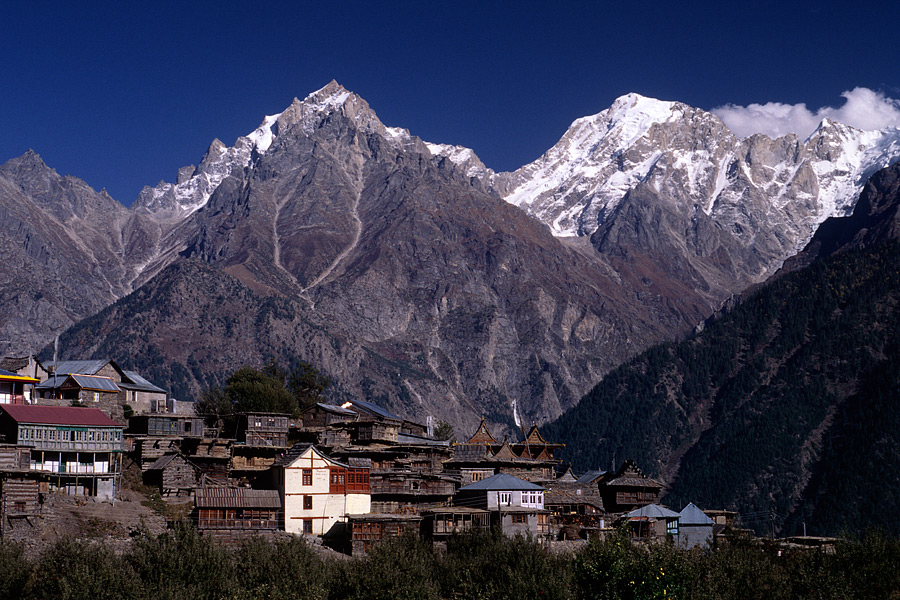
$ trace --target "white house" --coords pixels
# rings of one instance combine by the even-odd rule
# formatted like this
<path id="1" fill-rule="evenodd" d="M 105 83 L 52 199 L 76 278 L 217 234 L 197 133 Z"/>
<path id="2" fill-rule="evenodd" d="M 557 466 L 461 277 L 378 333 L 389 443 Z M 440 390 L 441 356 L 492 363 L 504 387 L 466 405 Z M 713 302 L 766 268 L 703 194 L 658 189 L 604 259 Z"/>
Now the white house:
<path id="1" fill-rule="evenodd" d="M 493 521 L 499 525 L 504 534 L 512 536 L 518 534 L 540 536 L 549 534 L 549 511 L 544 509 L 544 488 L 538 485 L 505 473 L 500 473 L 460 488 L 453 500 L 455 506 L 483 509 L 491 512 Z"/>
<path id="2" fill-rule="evenodd" d="M 333 460 L 312 445 L 297 444 L 277 462 L 276 476 L 284 507 L 284 528 L 286 532 L 319 535 L 325 535 L 338 523 L 344 523 L 348 514 L 360 515 L 370 512 L 371 504 L 369 469 L 365 467 L 355 467 Z"/>

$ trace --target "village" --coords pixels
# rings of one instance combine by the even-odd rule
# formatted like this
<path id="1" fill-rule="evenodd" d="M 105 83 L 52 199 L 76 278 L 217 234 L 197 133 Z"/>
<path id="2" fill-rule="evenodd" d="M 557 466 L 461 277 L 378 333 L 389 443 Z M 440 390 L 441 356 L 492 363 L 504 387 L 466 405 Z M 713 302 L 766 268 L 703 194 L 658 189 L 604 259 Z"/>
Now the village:
<path id="1" fill-rule="evenodd" d="M 735 533 L 736 512 L 688 504 L 675 510 L 659 504 L 664 487 L 629 459 L 610 471 L 562 472 L 554 453 L 562 444 L 544 439 L 535 423 L 517 440 L 494 438 L 483 418 L 475 431 L 456 441 L 436 438 L 431 417 L 424 424 L 412 422 L 368 401 L 352 400 L 338 406 L 318 402 L 304 411 L 299 421 L 285 414 L 240 413 L 230 427 L 208 425 L 190 402 L 179 402 L 135 372 L 123 369 L 114 360 L 42 361 L 30 356 L 0 360 L 0 538 L 27 541 L 54 514 L 50 495 L 65 495 L 92 502 L 114 504 L 121 492 L 126 465 L 139 469 L 142 482 L 156 490 L 165 503 L 185 507 L 199 533 L 226 544 L 237 544 L 252 536 L 301 535 L 345 554 L 362 555 L 383 539 L 412 532 L 439 546 L 455 533 L 495 529 L 507 536 L 525 535 L 553 547 L 577 544 L 623 528 L 635 542 L 669 541 L 683 548 L 706 548 Z M 830 539 L 797 539 L 784 544 L 828 546 Z"/>

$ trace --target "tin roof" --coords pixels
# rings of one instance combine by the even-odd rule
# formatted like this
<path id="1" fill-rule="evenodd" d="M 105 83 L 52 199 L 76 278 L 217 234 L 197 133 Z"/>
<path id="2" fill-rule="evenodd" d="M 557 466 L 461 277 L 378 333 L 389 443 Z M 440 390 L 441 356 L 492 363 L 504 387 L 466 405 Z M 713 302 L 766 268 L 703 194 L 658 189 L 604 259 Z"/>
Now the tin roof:
<path id="1" fill-rule="evenodd" d="M 458 491 L 496 491 L 519 490 L 544 490 L 545 488 L 533 483 L 518 478 L 512 475 L 505 473 L 499 473 L 492 476 L 462 487 Z"/>
<path id="2" fill-rule="evenodd" d="M 198 508 L 281 508 L 281 498 L 278 490 L 260 490 L 248 488 L 226 487 L 202 487 L 195 490 L 195 503 Z"/>
<path id="3" fill-rule="evenodd" d="M 713 525 L 715 522 L 701 510 L 692 503 L 690 503 L 684 507 L 680 513 L 680 523 L 683 525 Z"/>
<path id="4" fill-rule="evenodd" d="M 78 374 L 70 374 L 67 379 L 73 381 L 79 388 L 94 391 L 118 392 L 121 391 L 117 384 L 111 378 L 102 376 Z"/>
<path id="5" fill-rule="evenodd" d="M 8 414 L 12 419 L 18 423 L 81 426 L 124 427 L 111 419 L 99 409 L 94 408 L 49 406 L 37 405 L 0 405 L 0 409 Z"/>
<path id="6" fill-rule="evenodd" d="M 320 408 L 328 412 L 345 416 L 355 416 L 359 414 L 352 410 L 344 408 L 338 405 L 333 405 L 322 403 L 316 403 L 315 406 Z"/>
<path id="7" fill-rule="evenodd" d="M 8 371 L 4 369 L 0 369 L 0 380 L 5 381 L 12 381 L 28 383 L 36 383 L 40 380 L 30 377 L 17 374 L 17 373 Z"/>
<path id="8" fill-rule="evenodd" d="M 680 514 L 657 504 L 650 504 L 645 506 L 640 507 L 629 512 L 624 516 L 627 518 L 638 518 L 642 517 L 647 518 L 654 518 L 658 519 L 663 518 L 678 518 Z"/>
<path id="9" fill-rule="evenodd" d="M 88 374 L 95 374 L 107 364 L 111 362 L 109 359 L 96 359 L 92 360 L 83 360 L 49 361 L 41 364 L 49 372 L 55 365 L 55 372 L 59 375 L 75 373 Z"/>
<path id="10" fill-rule="evenodd" d="M 401 420 L 403 418 L 379 406 L 372 403 L 355 399 L 349 401 L 353 406 L 376 416 L 387 419 Z"/>
<path id="11" fill-rule="evenodd" d="M 166 390 L 158 387 L 153 384 L 134 371 L 123 370 L 124 375 L 128 378 L 129 381 L 121 381 L 120 386 L 126 389 L 158 393 L 166 393 Z"/>

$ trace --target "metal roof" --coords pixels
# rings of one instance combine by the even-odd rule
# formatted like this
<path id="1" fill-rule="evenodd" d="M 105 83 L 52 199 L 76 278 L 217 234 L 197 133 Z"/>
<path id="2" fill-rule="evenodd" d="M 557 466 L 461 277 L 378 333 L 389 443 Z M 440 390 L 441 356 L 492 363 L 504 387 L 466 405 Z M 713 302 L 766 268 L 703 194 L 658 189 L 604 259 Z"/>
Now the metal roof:
<path id="1" fill-rule="evenodd" d="M 680 514 L 662 506 L 655 504 L 650 504 L 645 506 L 640 507 L 629 512 L 624 516 L 627 518 L 637 518 L 641 517 L 652 518 L 678 518 Z"/>
<path id="2" fill-rule="evenodd" d="M 29 383 L 35 383 L 39 381 L 38 379 L 30 377 L 17 374 L 17 373 L 8 371 L 4 369 L 0 369 L 0 380 L 7 381 L 19 381 Z"/>
<path id="3" fill-rule="evenodd" d="M 50 361 L 41 364 L 49 372 L 51 368 L 55 366 L 55 370 L 58 375 L 77 373 L 86 374 L 95 374 L 107 364 L 111 362 L 109 359 L 97 359 L 93 360 L 70 360 L 54 362 Z"/>
<path id="4" fill-rule="evenodd" d="M 713 525 L 715 522 L 701 510 L 692 503 L 690 503 L 684 507 L 680 513 L 680 523 L 683 525 Z"/>
<path id="5" fill-rule="evenodd" d="M 158 393 L 168 393 L 163 389 L 158 387 L 153 384 L 134 371 L 124 370 L 122 371 L 130 381 L 121 381 L 120 386 L 126 389 Z"/>
<path id="6" fill-rule="evenodd" d="M 102 376 L 78 374 L 70 374 L 66 380 L 73 380 L 79 388 L 94 391 L 119 392 L 121 390 L 111 378 Z"/>
<path id="7" fill-rule="evenodd" d="M 317 406 L 329 412 L 346 416 L 355 416 L 359 414 L 352 410 L 343 408 L 342 406 L 337 405 L 333 405 L 322 403 L 316 403 L 316 407 Z"/>
<path id="8" fill-rule="evenodd" d="M 101 411 L 95 408 L 46 406 L 40 405 L 0 405 L 0 409 L 8 414 L 12 419 L 19 423 L 79 426 L 95 426 L 124 428 L 124 426 L 114 421 Z"/>
<path id="9" fill-rule="evenodd" d="M 403 418 L 383 408 L 372 403 L 360 400 L 349 400 L 353 405 L 365 411 L 380 417 L 388 419 L 401 420 Z"/>
<path id="10" fill-rule="evenodd" d="M 536 484 L 520 479 L 512 475 L 505 473 L 499 473 L 492 476 L 462 487 L 458 491 L 497 491 L 520 490 L 545 490 L 545 488 Z"/>
<path id="11" fill-rule="evenodd" d="M 278 490 L 260 490 L 247 488 L 225 487 L 202 487 L 195 490 L 195 503 L 198 508 L 281 508 L 281 498 Z"/>

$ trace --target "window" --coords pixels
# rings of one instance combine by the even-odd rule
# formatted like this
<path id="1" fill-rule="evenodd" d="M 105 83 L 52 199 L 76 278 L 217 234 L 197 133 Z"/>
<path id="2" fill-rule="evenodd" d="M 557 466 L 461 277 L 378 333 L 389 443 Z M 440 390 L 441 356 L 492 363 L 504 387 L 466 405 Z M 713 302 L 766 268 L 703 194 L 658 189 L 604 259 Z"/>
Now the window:
<path id="1" fill-rule="evenodd" d="M 302 485 L 307 486 L 312 486 L 312 469 L 303 469 L 302 474 Z"/>
<path id="2" fill-rule="evenodd" d="M 512 499 L 512 492 L 499 492 L 498 496 L 500 496 L 498 500 L 500 505 L 505 505 L 510 506 Z"/>
<path id="3" fill-rule="evenodd" d="M 93 401 L 99 403 L 101 398 L 101 396 L 100 392 L 95 391 L 94 393 L 93 391 Z"/>
<path id="4" fill-rule="evenodd" d="M 522 491 L 522 499 L 521 501 L 523 506 L 540 506 L 542 499 L 542 492 L 536 491 Z"/>
<path id="5" fill-rule="evenodd" d="M 303 522 L 303 533 L 306 534 L 312 534 L 313 532 L 313 521 L 310 519 L 305 519 Z"/>
<path id="6" fill-rule="evenodd" d="M 312 510 L 313 508 L 313 497 L 309 495 L 304 495 L 303 498 L 303 510 Z"/>
<path id="7" fill-rule="evenodd" d="M 676 518 L 672 520 L 667 520 L 666 524 L 667 534 L 670 535 L 678 535 L 679 531 L 679 522 Z"/>
<path id="8" fill-rule="evenodd" d="M 528 514 L 511 514 L 511 523 L 514 525 L 527 525 L 528 521 Z"/>

